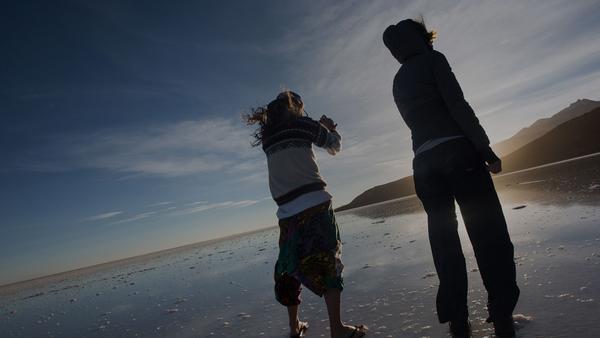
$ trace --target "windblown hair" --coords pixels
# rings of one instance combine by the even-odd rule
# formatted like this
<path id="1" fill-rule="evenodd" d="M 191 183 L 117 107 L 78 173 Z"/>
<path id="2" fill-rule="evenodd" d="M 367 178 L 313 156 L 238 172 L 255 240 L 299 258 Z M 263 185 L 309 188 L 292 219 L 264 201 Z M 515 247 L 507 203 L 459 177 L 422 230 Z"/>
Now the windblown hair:
<path id="1" fill-rule="evenodd" d="M 252 135 L 254 139 L 251 143 L 253 147 L 260 146 L 265 138 L 275 130 L 282 124 L 289 121 L 294 118 L 300 116 L 293 113 L 295 111 L 303 111 L 304 105 L 297 95 L 290 91 L 284 91 L 278 95 L 278 97 L 265 106 L 250 109 L 250 112 L 241 116 L 247 126 L 259 125 Z M 299 99 L 295 99 L 295 94 Z"/>
<path id="2" fill-rule="evenodd" d="M 432 30 L 428 32 L 425 22 L 424 18 L 421 14 L 418 19 L 411 19 L 412 23 L 413 21 L 417 29 L 421 34 L 423 38 L 428 44 L 431 48 L 433 46 L 433 42 L 436 38 L 437 36 L 437 32 Z"/>

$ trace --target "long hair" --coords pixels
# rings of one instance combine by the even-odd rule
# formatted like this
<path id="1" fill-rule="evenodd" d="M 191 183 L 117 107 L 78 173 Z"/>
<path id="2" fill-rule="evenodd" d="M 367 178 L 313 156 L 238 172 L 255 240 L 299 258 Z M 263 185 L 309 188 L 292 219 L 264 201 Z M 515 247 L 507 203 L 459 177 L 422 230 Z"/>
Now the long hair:
<path id="1" fill-rule="evenodd" d="M 276 99 L 270 102 L 268 105 L 250 109 L 250 112 L 242 115 L 242 118 L 248 126 L 258 125 L 258 128 L 252 133 L 253 139 L 251 143 L 253 147 L 260 146 L 265 138 L 281 125 L 301 115 L 304 109 L 304 105 L 299 95 L 291 91 L 284 91 L 278 95 Z"/>

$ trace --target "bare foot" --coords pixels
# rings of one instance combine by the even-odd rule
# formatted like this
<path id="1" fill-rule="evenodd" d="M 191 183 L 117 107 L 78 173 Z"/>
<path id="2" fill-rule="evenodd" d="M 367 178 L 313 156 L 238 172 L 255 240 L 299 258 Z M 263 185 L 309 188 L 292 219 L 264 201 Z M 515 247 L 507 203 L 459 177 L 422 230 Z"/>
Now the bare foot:
<path id="1" fill-rule="evenodd" d="M 290 337 L 304 337 L 304 335 L 305 331 L 309 328 L 308 322 L 304 322 L 297 319 L 296 323 L 291 325 L 290 328 L 291 334 L 290 332 Z"/>
<path id="2" fill-rule="evenodd" d="M 334 338 L 357 338 L 364 337 L 369 329 L 364 325 L 353 326 L 351 325 L 344 325 L 332 332 L 331 337 Z"/>

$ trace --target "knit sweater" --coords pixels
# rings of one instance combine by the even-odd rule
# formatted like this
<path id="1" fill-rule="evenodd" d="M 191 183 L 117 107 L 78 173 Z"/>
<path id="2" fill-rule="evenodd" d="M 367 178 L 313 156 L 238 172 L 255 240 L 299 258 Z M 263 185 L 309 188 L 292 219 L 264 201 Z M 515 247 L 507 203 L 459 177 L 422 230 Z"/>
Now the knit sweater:
<path id="1" fill-rule="evenodd" d="M 325 149 L 334 156 L 341 148 L 341 135 L 336 131 L 330 131 L 320 123 L 307 117 L 301 117 L 281 125 L 272 132 L 265 136 L 263 143 L 263 149 L 266 155 L 269 175 L 269 185 L 272 196 L 280 209 L 304 195 L 319 191 L 325 191 L 326 184 L 319 172 L 312 146 L 312 144 Z M 311 207 L 309 200 L 306 207 Z"/>

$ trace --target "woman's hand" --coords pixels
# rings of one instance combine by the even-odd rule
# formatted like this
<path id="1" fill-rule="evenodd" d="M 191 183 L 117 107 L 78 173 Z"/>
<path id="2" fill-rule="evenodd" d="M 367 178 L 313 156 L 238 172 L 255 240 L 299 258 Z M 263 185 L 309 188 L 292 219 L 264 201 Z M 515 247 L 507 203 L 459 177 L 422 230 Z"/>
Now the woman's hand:
<path id="1" fill-rule="evenodd" d="M 487 165 L 487 170 L 494 174 L 497 174 L 502 171 L 502 167 L 501 160 L 498 159 L 498 160 L 492 163 Z"/>
<path id="2" fill-rule="evenodd" d="M 482 159 L 485 164 L 488 171 L 494 174 L 497 174 L 502 171 L 502 163 L 500 158 L 494 153 L 492 149 L 488 146 L 488 147 L 480 151 L 480 155 Z"/>
<path id="3" fill-rule="evenodd" d="M 337 125 L 332 119 L 327 117 L 326 115 L 322 115 L 322 116 L 319 121 L 322 125 L 324 125 L 327 129 L 331 131 L 335 131 Z"/>

